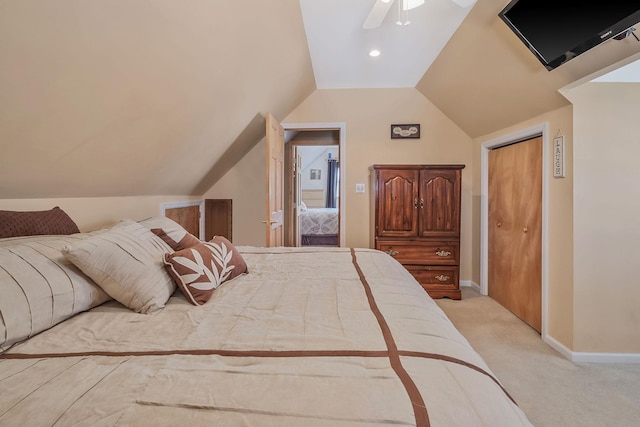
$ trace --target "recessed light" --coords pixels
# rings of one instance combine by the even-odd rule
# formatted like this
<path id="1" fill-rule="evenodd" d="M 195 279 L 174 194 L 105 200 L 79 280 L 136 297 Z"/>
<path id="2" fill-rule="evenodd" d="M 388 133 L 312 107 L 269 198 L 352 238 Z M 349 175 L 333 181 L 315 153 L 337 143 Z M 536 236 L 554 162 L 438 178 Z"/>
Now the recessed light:
<path id="1" fill-rule="evenodd" d="M 379 50 L 375 49 L 374 49 L 369 52 L 369 56 L 374 57 L 376 57 L 380 55 L 381 53 Z"/>
<path id="2" fill-rule="evenodd" d="M 388 3 L 392 0 L 381 0 L 382 3 Z"/>

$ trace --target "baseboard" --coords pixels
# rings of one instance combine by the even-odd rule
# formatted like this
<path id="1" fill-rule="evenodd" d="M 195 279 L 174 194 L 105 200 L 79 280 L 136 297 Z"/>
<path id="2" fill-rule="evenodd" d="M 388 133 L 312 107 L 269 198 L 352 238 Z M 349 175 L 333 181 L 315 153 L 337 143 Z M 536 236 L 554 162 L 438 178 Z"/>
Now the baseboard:
<path id="1" fill-rule="evenodd" d="M 470 280 L 462 280 L 459 282 L 460 286 L 466 286 L 474 288 L 477 292 L 480 292 L 480 286 L 474 282 Z"/>
<path id="2" fill-rule="evenodd" d="M 575 352 L 570 349 L 552 337 L 547 335 L 542 337 L 542 340 L 566 358 L 577 363 L 613 363 L 640 364 L 640 353 L 608 353 L 586 352 Z M 480 286 L 471 280 L 460 280 L 460 287 L 466 286 L 474 288 L 476 291 L 480 292 Z"/>
<path id="3" fill-rule="evenodd" d="M 636 353 L 607 353 L 585 352 L 576 352 L 572 351 L 552 337 L 547 336 L 543 340 L 561 354 L 568 359 L 577 363 L 617 363 L 636 364 L 640 363 L 640 354 Z"/>
<path id="4" fill-rule="evenodd" d="M 549 336 L 546 336 L 542 338 L 544 342 L 557 351 L 566 358 L 573 361 L 573 352 L 563 344 L 553 338 Z"/>
<path id="5" fill-rule="evenodd" d="M 601 353 L 579 352 L 574 352 L 573 354 L 572 361 L 580 363 L 617 363 L 636 364 L 640 364 L 640 354 L 636 353 Z"/>

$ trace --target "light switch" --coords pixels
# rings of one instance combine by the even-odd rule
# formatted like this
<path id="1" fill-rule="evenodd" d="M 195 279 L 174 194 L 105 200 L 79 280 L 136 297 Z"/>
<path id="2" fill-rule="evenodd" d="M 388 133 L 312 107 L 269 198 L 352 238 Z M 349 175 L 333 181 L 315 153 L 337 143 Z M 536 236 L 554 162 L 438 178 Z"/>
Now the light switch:
<path id="1" fill-rule="evenodd" d="M 365 184 L 356 184 L 356 193 L 365 193 Z"/>

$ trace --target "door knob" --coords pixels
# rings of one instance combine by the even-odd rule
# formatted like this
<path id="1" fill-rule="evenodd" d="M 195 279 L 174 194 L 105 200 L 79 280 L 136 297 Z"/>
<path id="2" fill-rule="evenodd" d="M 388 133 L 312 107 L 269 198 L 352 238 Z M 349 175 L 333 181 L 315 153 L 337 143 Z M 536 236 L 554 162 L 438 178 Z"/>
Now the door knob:
<path id="1" fill-rule="evenodd" d="M 524 227 L 523 230 L 524 233 L 527 233 L 528 232 L 528 228 L 526 227 Z"/>
<path id="2" fill-rule="evenodd" d="M 502 223 L 501 225 L 501 222 L 499 222 L 495 225 L 497 225 L 497 227 L 501 227 Z"/>

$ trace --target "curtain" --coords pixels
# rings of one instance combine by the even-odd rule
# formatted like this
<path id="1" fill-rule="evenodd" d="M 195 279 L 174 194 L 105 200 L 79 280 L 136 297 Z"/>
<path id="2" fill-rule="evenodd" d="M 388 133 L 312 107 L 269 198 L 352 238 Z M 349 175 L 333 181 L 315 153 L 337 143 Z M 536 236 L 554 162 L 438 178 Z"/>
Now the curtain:
<path id="1" fill-rule="evenodd" d="M 325 207 L 330 208 L 336 208 L 337 206 L 338 189 L 339 175 L 339 164 L 338 160 L 334 159 L 328 159 L 327 187 L 326 196 Z"/>

